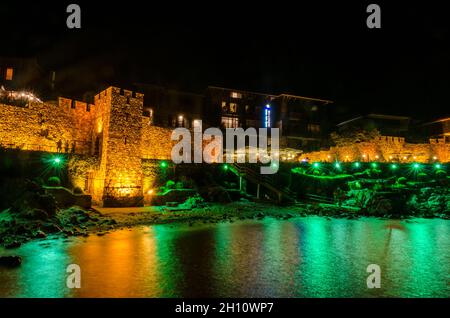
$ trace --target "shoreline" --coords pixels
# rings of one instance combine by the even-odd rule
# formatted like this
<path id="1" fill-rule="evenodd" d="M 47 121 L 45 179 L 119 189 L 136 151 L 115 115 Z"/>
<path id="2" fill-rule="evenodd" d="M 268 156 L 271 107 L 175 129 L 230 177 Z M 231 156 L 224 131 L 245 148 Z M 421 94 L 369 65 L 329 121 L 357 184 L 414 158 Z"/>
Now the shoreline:
<path id="1" fill-rule="evenodd" d="M 106 213 L 102 213 L 94 209 L 86 211 L 77 207 L 59 211 L 55 217 L 45 220 L 40 219 L 21 218 L 6 210 L 0 213 L 0 244 L 7 249 L 14 249 L 29 241 L 36 239 L 42 239 L 54 234 L 64 237 L 97 235 L 101 236 L 115 230 L 143 226 L 166 224 L 186 224 L 190 226 L 197 224 L 215 224 L 223 222 L 234 222 L 240 220 L 261 220 L 267 217 L 283 220 L 299 217 L 317 216 L 327 218 L 356 219 L 364 217 L 378 219 L 404 220 L 411 218 L 431 218 L 450 219 L 449 215 L 379 215 L 375 216 L 364 213 L 358 208 L 324 204 L 299 203 L 291 206 L 279 206 L 262 202 L 237 201 L 226 204 L 203 204 L 193 207 L 182 207 L 174 208 L 163 206 L 146 207 L 143 212 L 126 212 L 125 208 L 120 211 L 113 209 Z"/>

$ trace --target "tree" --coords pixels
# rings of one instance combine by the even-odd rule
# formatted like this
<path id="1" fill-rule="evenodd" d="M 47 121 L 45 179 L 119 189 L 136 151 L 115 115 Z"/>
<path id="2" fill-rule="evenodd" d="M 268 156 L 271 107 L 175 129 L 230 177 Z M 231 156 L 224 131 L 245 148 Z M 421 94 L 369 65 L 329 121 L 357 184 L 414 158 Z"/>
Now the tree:
<path id="1" fill-rule="evenodd" d="M 379 132 L 376 128 L 371 130 L 366 130 L 358 128 L 354 128 L 356 129 L 347 130 L 341 133 L 333 132 L 329 135 L 332 141 L 336 146 L 346 146 L 351 145 L 356 143 L 365 142 L 371 141 L 380 137 L 381 136 Z"/>

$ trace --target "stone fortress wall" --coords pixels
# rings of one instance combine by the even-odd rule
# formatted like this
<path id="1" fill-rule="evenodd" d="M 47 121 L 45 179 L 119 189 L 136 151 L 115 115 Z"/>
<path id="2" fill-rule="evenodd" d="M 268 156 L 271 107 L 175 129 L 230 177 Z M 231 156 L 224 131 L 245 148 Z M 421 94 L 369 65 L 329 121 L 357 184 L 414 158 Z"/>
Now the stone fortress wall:
<path id="1" fill-rule="evenodd" d="M 151 188 L 152 181 L 143 179 L 142 159 L 169 159 L 172 146 L 170 138 L 172 130 L 152 125 L 149 117 L 143 116 L 143 94 L 114 87 L 110 87 L 95 96 L 95 104 L 89 104 L 60 97 L 57 102 L 32 102 L 26 107 L 0 104 L 0 146 L 4 147 L 47 152 L 76 154 L 77 160 L 67 160 L 76 167 L 68 167 L 72 183 L 92 195 L 95 203 L 101 204 L 108 200 L 110 205 L 134 205 L 143 203 L 144 184 Z"/>
<path id="2" fill-rule="evenodd" d="M 444 139 L 430 139 L 429 143 L 425 144 L 417 144 L 407 143 L 403 137 L 382 136 L 369 142 L 356 143 L 349 145 L 332 147 L 327 150 L 305 153 L 301 155 L 300 160 L 307 160 L 310 162 L 331 162 L 335 161 L 346 162 L 362 161 L 397 162 L 402 162 L 406 163 L 411 162 L 425 163 L 440 162 L 445 163 L 450 161 L 450 143 L 446 143 Z"/>

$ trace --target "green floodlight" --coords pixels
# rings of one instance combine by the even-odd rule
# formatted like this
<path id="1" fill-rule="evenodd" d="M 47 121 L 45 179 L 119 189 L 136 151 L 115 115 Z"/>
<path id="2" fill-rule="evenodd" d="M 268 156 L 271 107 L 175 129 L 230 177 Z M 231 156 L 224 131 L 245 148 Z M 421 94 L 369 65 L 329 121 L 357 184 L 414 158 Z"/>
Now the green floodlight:
<path id="1" fill-rule="evenodd" d="M 392 171 L 393 170 L 397 169 L 397 165 L 396 164 L 392 164 L 391 167 Z"/>
<path id="2" fill-rule="evenodd" d="M 355 162 L 354 165 L 355 168 L 359 168 L 361 164 L 359 162 Z"/>
<path id="3" fill-rule="evenodd" d="M 51 159 L 51 163 L 55 166 L 58 166 L 63 163 L 63 159 L 61 157 L 57 156 L 58 157 L 55 157 Z"/>
<path id="4" fill-rule="evenodd" d="M 223 167 L 224 170 L 228 170 L 228 164 L 224 164 Z"/>
<path id="5" fill-rule="evenodd" d="M 436 169 L 440 169 L 442 167 L 441 164 L 437 163 L 436 162 L 435 167 Z"/>
<path id="6" fill-rule="evenodd" d="M 372 162 L 371 165 L 372 168 L 377 168 L 377 163 L 376 162 Z"/>
<path id="7" fill-rule="evenodd" d="M 166 161 L 162 161 L 160 164 L 160 167 L 163 168 L 167 168 L 168 164 Z"/>
<path id="8" fill-rule="evenodd" d="M 341 167 L 340 163 L 338 162 L 336 162 L 334 166 L 335 166 L 336 169 L 340 169 Z"/>
<path id="9" fill-rule="evenodd" d="M 413 168 L 417 170 L 418 169 L 420 168 L 420 165 L 417 163 L 416 162 L 413 166 Z"/>
<path id="10" fill-rule="evenodd" d="M 273 163 L 272 162 L 271 167 L 275 169 L 276 167 L 277 169 L 278 165 L 277 163 Z"/>
<path id="11" fill-rule="evenodd" d="M 316 163 L 313 163 L 313 167 L 317 169 L 318 167 L 319 169 L 320 165 L 318 162 L 314 162 Z"/>

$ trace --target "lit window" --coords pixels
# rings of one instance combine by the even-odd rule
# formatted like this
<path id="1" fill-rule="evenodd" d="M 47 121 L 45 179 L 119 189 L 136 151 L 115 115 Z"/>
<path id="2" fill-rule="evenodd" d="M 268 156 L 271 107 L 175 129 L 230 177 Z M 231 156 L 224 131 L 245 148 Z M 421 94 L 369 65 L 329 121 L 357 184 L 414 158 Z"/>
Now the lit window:
<path id="1" fill-rule="evenodd" d="M 242 94 L 237 92 L 232 92 L 231 95 L 232 99 L 233 98 L 239 99 L 242 98 Z"/>
<path id="2" fill-rule="evenodd" d="M 265 110 L 264 117 L 264 121 L 265 125 L 263 125 L 267 128 L 270 128 L 271 126 L 271 109 L 270 105 L 266 105 Z"/>
<path id="3" fill-rule="evenodd" d="M 6 80 L 12 80 L 13 78 L 13 68 L 7 68 L 6 71 Z"/>
<path id="4" fill-rule="evenodd" d="M 308 124 L 308 131 L 311 132 L 316 133 L 320 132 L 320 125 L 316 124 Z"/>
<path id="5" fill-rule="evenodd" d="M 232 113 L 236 113 L 237 111 L 237 104 L 235 103 L 230 103 L 230 112 Z"/>
<path id="6" fill-rule="evenodd" d="M 238 128 L 239 121 L 238 118 L 234 117 L 222 117 L 222 121 L 221 121 L 224 128 Z"/>
<path id="7" fill-rule="evenodd" d="M 197 119 L 193 120 L 193 126 L 194 128 L 198 128 L 201 127 L 201 121 Z"/>
<path id="8" fill-rule="evenodd" d="M 184 117 L 183 115 L 179 115 L 177 118 L 177 127 L 184 127 Z"/>
<path id="9" fill-rule="evenodd" d="M 222 111 L 224 112 L 228 112 L 227 102 L 226 101 L 222 101 Z"/>

